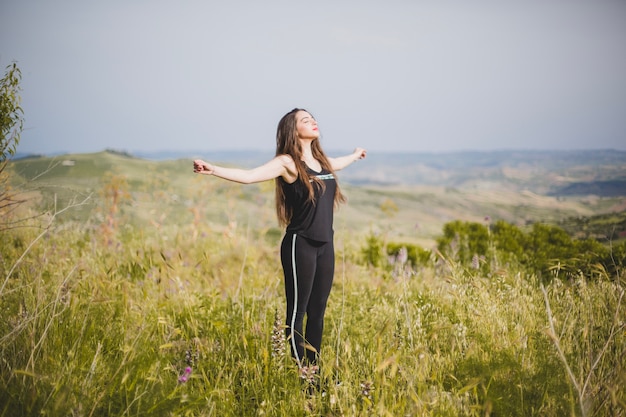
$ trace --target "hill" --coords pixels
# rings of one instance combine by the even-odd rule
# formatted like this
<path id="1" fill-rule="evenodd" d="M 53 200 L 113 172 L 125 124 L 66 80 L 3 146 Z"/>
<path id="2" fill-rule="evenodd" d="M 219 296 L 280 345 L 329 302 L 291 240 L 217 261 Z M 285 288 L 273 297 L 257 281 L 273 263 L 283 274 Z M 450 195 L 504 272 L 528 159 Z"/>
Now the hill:
<path id="1" fill-rule="evenodd" d="M 574 224 L 567 219 L 592 219 L 599 216 L 626 212 L 626 198 L 622 186 L 626 178 L 626 152 L 606 151 L 580 152 L 506 152 L 502 151 L 443 154 L 406 154 L 374 153 L 338 174 L 350 202 L 337 212 L 335 228 L 339 234 L 383 233 L 391 239 L 411 241 L 429 247 L 444 223 L 455 219 L 481 222 L 501 219 L 522 226 L 535 222 Z M 182 222 L 205 221 L 220 229 L 237 226 L 269 231 L 269 236 L 278 237 L 281 232 L 276 226 L 273 208 L 273 187 L 271 183 L 244 186 L 193 174 L 190 157 L 155 160 L 136 157 L 123 152 L 106 151 L 92 154 L 70 154 L 51 157 L 33 157 L 14 160 L 11 165 L 17 179 L 42 195 L 44 203 L 61 205 L 75 198 L 91 195 L 90 202 L 64 215 L 66 219 L 86 219 L 103 211 L 103 185 L 113 177 L 123 178 L 123 185 L 130 195 L 124 210 L 130 222 L 151 227 L 171 227 Z M 268 157 L 255 152 L 223 152 L 205 156 L 216 162 L 244 167 L 263 162 Z M 608 182 L 619 185 L 606 194 L 603 188 L 584 188 L 584 194 L 566 191 L 575 184 Z M 606 222 L 606 216 L 602 224 L 607 236 L 616 225 Z"/>

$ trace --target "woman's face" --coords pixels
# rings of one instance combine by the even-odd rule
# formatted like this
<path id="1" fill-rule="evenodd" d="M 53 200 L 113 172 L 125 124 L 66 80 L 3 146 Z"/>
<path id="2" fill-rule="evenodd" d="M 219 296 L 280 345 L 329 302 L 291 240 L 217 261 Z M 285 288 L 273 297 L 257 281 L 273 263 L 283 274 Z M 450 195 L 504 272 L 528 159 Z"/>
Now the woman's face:
<path id="1" fill-rule="evenodd" d="M 309 139 L 311 140 L 319 138 L 319 131 L 317 123 L 315 119 L 308 112 L 301 110 L 296 113 L 296 129 L 299 139 Z"/>

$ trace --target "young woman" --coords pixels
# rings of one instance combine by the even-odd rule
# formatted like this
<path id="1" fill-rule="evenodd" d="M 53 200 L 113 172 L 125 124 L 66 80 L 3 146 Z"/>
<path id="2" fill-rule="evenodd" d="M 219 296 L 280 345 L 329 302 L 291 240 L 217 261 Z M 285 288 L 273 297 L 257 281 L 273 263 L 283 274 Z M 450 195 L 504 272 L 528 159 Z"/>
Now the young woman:
<path id="1" fill-rule="evenodd" d="M 276 207 L 279 223 L 287 228 L 281 244 L 281 260 L 284 273 L 286 300 L 286 335 L 290 345 L 292 354 L 303 374 L 316 371 L 322 338 L 325 311 L 334 276 L 333 215 L 334 206 L 345 201 L 334 176 L 335 172 L 366 156 L 366 151 L 359 147 L 351 154 L 336 158 L 327 157 L 321 147 L 319 139 L 320 135 L 317 123 L 313 116 L 305 110 L 296 108 L 289 112 L 280 120 L 277 130 L 276 157 L 263 165 L 249 170 L 220 167 L 201 160 L 194 160 L 194 172 L 246 184 L 276 179 Z M 303 326 L 305 314 L 307 318 L 305 332 Z"/>

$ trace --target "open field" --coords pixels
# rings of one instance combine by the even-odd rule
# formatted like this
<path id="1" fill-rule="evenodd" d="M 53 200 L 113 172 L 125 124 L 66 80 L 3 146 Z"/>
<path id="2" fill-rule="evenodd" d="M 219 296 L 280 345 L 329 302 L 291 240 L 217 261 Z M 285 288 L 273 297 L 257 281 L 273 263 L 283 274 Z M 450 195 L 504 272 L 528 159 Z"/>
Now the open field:
<path id="1" fill-rule="evenodd" d="M 31 200 L 10 216 L 23 227 L 0 229 L 0 416 L 512 416 L 626 416 L 626 341 L 625 278 L 621 267 L 610 273 L 599 265 L 588 274 L 564 272 L 567 265 L 557 264 L 549 277 L 543 277 L 494 251 L 477 268 L 452 255 L 434 253 L 421 265 L 387 261 L 375 266 L 365 261 L 362 250 L 373 242 L 406 242 L 433 249 L 447 221 L 464 220 L 482 223 L 504 220 L 524 228 L 535 222 L 556 223 L 584 218 L 595 234 L 609 233 L 622 222 L 626 196 L 552 196 L 531 186 L 520 189 L 490 179 L 469 179 L 458 187 L 444 183 L 391 185 L 342 183 L 350 201 L 336 216 L 337 272 L 327 314 L 319 390 L 309 391 L 286 353 L 282 336 L 283 292 L 277 249 L 282 233 L 275 225 L 272 184 L 241 186 L 193 174 L 189 160 L 147 161 L 111 152 L 18 160 L 11 165 L 12 185 Z M 615 165 L 600 171 L 615 179 Z M 571 183 L 582 179 L 569 173 Z"/>

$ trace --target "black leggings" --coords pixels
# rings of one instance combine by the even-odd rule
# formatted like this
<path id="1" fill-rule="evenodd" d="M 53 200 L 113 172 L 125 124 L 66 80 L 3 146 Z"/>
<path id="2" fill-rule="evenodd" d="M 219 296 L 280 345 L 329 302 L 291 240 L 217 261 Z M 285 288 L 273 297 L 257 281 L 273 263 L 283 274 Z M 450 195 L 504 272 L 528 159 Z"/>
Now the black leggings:
<path id="1" fill-rule="evenodd" d="M 317 242 L 288 232 L 283 239 L 281 246 L 281 258 L 285 281 L 286 305 L 286 335 L 291 348 L 291 353 L 300 366 L 315 364 L 319 355 L 324 324 L 324 315 L 333 280 L 335 259 L 333 242 Z M 305 313 L 307 317 L 305 334 L 303 332 L 303 325 Z"/>

